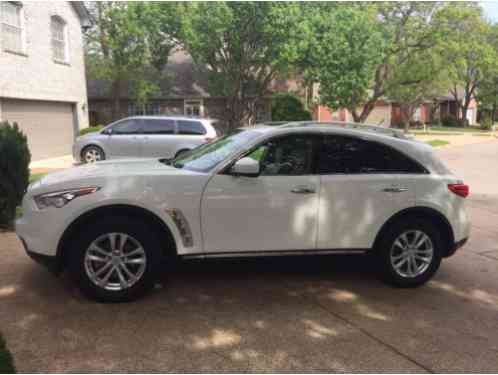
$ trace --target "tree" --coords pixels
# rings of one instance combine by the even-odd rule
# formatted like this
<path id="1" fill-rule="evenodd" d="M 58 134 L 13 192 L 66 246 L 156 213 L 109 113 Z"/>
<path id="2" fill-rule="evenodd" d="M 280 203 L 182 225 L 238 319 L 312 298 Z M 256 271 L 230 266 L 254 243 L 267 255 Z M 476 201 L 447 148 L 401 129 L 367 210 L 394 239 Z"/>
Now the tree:
<path id="1" fill-rule="evenodd" d="M 299 98 L 291 94 L 285 93 L 279 93 L 274 95 L 272 99 L 272 108 L 271 112 L 273 121 L 304 121 L 311 120 L 311 115 L 309 111 L 305 110 L 303 104 Z"/>
<path id="2" fill-rule="evenodd" d="M 490 43 L 490 35 L 491 29 L 488 23 L 482 16 L 482 10 L 478 4 L 466 3 L 452 3 L 446 7 L 445 11 L 439 14 L 438 22 L 444 26 L 447 36 L 444 54 L 451 82 L 450 91 L 459 108 L 457 119 L 462 123 L 466 122 L 468 108 L 477 93 L 477 88 L 483 81 L 488 73 L 492 72 L 497 63 L 497 52 Z"/>
<path id="3" fill-rule="evenodd" d="M 150 95 L 157 92 L 158 88 L 156 82 L 168 60 L 169 53 L 176 45 L 175 35 L 178 25 L 174 16 L 176 4 L 172 4 L 167 8 L 158 8 L 162 5 L 153 2 L 149 3 L 135 2 L 124 3 L 118 2 L 95 2 L 90 8 L 96 21 L 95 26 L 86 34 L 86 60 L 89 76 L 107 82 L 110 86 L 113 105 L 112 109 L 113 119 L 120 114 L 120 96 L 126 82 L 134 83 L 134 93 L 137 100 L 140 104 L 144 104 Z"/>
<path id="4" fill-rule="evenodd" d="M 439 5 L 433 3 L 407 2 L 408 3 L 394 2 L 390 3 L 343 4 L 323 6 L 319 4 L 313 5 L 306 18 L 311 19 L 311 23 L 305 20 L 300 24 L 304 32 L 300 34 L 310 42 L 301 44 L 305 50 L 300 54 L 305 57 L 301 65 L 308 75 L 320 84 L 320 98 L 322 102 L 333 109 L 348 108 L 356 122 L 364 122 L 374 107 L 376 102 L 397 87 L 411 85 L 420 82 L 415 78 L 398 73 L 406 66 L 410 66 L 418 54 L 435 46 L 440 37 L 440 33 L 433 21 L 433 16 Z"/>
<path id="5" fill-rule="evenodd" d="M 496 113 L 498 109 L 498 64 L 490 64 L 487 68 L 476 90 L 476 98 L 478 99 L 481 112 L 489 112 L 492 125 L 496 120 Z M 494 53 L 498 53 L 498 24 L 491 26 L 488 40 L 494 51 Z"/>
<path id="6" fill-rule="evenodd" d="M 180 37 L 182 46 L 192 57 L 198 68 L 203 70 L 208 77 L 209 86 L 208 90 L 211 95 L 227 97 L 226 114 L 229 129 L 254 121 L 256 108 L 266 94 L 270 94 L 270 86 L 275 77 L 287 67 L 286 60 L 281 48 L 281 39 L 286 37 L 275 29 L 274 8 L 282 6 L 271 2 L 200 2 L 185 4 L 182 15 L 182 29 Z"/>

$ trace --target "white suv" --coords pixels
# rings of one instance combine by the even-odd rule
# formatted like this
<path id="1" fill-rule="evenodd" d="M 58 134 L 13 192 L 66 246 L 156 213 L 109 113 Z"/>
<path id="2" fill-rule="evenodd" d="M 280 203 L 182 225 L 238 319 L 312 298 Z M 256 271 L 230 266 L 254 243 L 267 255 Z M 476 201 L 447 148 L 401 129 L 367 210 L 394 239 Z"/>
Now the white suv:
<path id="1" fill-rule="evenodd" d="M 160 157 L 173 158 L 202 144 L 210 142 L 216 139 L 218 135 L 215 125 L 217 120 L 192 117 L 178 116 L 137 116 L 122 119 L 106 126 L 103 130 L 77 137 L 73 145 L 73 157 L 76 162 L 89 163 L 109 159 L 136 157 Z"/>
<path id="2" fill-rule="evenodd" d="M 408 138 L 396 131 L 352 124 L 321 124 L 310 122 L 288 124 L 281 126 L 240 129 L 230 135 L 200 147 L 177 159 L 138 159 L 99 162 L 50 174 L 30 186 L 23 200 L 23 216 L 16 222 L 16 229 L 29 255 L 58 271 L 68 269 L 88 296 L 103 301 L 122 301 L 136 299 L 152 286 L 166 259 L 215 257 L 369 253 L 384 279 L 397 286 L 410 287 L 421 285 L 434 275 L 442 259 L 453 254 L 468 239 L 470 226 L 463 205 L 469 189 L 434 156 L 431 146 Z"/>

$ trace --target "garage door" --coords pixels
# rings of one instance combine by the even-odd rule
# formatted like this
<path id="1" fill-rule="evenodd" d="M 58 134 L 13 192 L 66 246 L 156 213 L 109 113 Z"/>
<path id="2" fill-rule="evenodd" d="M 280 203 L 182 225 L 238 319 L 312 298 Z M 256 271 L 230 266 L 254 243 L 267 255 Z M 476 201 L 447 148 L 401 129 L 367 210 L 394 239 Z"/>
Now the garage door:
<path id="1" fill-rule="evenodd" d="M 29 146 L 32 156 L 32 160 L 57 157 L 70 154 L 74 137 L 73 114 L 73 105 L 68 103 L 2 99 L 1 104 L 1 118 L 10 122 L 17 122 L 19 126 L 27 136 Z"/>

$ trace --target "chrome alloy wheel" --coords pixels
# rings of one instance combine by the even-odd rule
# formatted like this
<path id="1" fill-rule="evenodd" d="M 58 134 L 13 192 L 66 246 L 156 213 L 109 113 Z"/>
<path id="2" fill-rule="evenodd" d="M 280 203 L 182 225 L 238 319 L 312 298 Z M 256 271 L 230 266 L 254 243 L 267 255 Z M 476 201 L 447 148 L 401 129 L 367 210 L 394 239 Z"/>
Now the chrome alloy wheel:
<path id="1" fill-rule="evenodd" d="M 409 230 L 404 232 L 396 238 L 390 252 L 390 258 L 391 264 L 397 274 L 406 278 L 414 278 L 424 273 L 429 268 L 434 256 L 434 249 L 432 241 L 427 234 L 419 230 Z"/>
<path id="2" fill-rule="evenodd" d="M 86 250 L 84 260 L 85 270 L 90 280 L 96 285 L 104 289 L 111 291 L 121 291 L 130 288 L 142 278 L 146 267 L 146 254 L 141 244 L 133 237 L 123 233 L 107 233 L 94 240 Z"/>
<path id="3" fill-rule="evenodd" d="M 102 160 L 102 153 L 98 150 L 94 148 L 90 148 L 84 152 L 84 158 L 86 163 L 93 163 Z"/>

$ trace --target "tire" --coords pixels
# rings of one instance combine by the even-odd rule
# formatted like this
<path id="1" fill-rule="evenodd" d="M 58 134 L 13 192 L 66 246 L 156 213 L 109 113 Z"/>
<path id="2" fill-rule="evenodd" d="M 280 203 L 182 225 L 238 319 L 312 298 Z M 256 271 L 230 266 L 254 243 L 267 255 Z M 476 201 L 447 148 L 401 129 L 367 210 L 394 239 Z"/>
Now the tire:
<path id="1" fill-rule="evenodd" d="M 441 235 L 431 221 L 418 218 L 406 218 L 395 223 L 385 232 L 380 240 L 376 253 L 381 278 L 386 282 L 397 287 L 408 288 L 417 287 L 427 282 L 436 272 L 440 265 L 442 257 L 443 243 Z M 422 245 L 414 248 L 413 244 L 417 245 L 417 243 Z"/>
<path id="2" fill-rule="evenodd" d="M 163 259 L 156 233 L 152 231 L 142 221 L 125 217 L 109 217 L 89 225 L 79 237 L 74 240 L 75 248 L 70 250 L 69 266 L 70 272 L 84 295 L 96 301 L 116 303 L 133 301 L 145 295 L 153 286 L 158 277 L 161 263 Z M 112 240 L 114 236 L 114 252 L 110 253 Z M 98 285 L 108 274 L 107 283 Z M 126 273 L 122 263 L 125 263 L 126 269 L 130 272 Z M 121 276 L 125 278 L 126 283 L 122 282 Z M 96 256 L 102 260 L 93 260 Z M 94 249 L 96 244 L 99 249 Z M 130 277 L 131 273 L 135 278 Z M 117 250 L 121 247 L 122 251 Z"/>
<path id="3" fill-rule="evenodd" d="M 98 161 L 105 160 L 105 154 L 103 150 L 99 146 L 91 145 L 84 148 L 81 154 L 81 158 L 82 162 L 86 164 L 89 163 L 93 163 Z"/>

